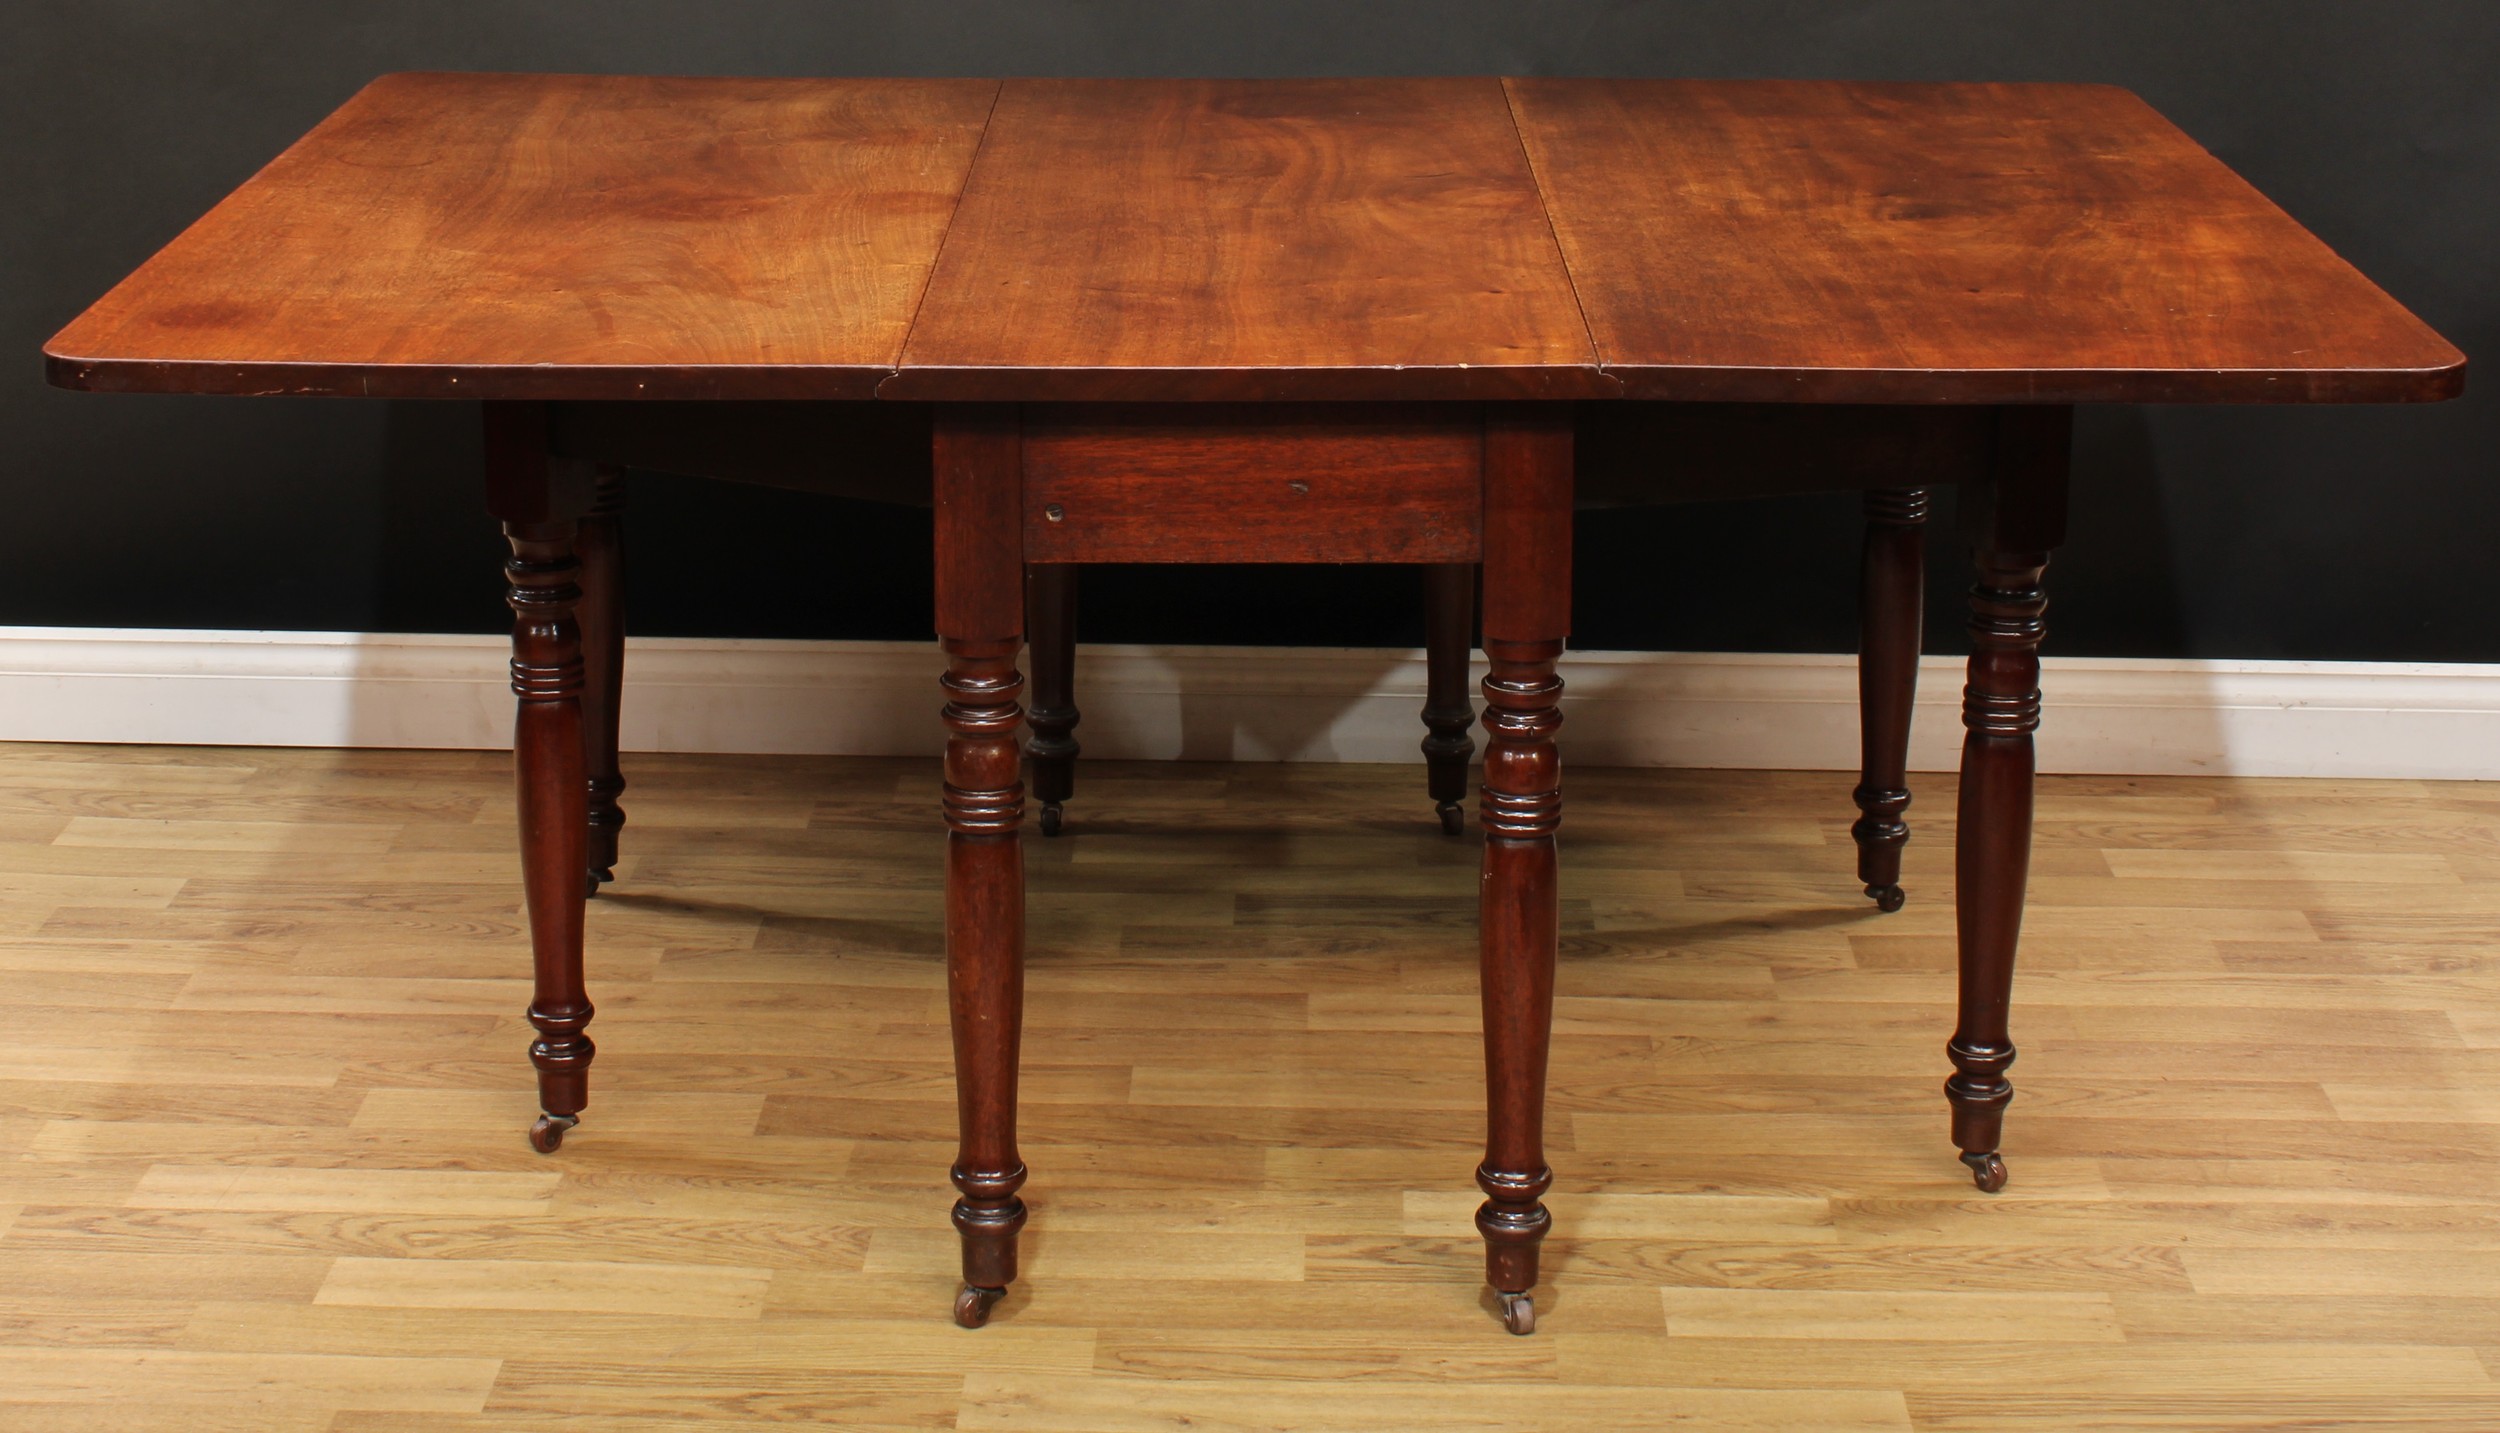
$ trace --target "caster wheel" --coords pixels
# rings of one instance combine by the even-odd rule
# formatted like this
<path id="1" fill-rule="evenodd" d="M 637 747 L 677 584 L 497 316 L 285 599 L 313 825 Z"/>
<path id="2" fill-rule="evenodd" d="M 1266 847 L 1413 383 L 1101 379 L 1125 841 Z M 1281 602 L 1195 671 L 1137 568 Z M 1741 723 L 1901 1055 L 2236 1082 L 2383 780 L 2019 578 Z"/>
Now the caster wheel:
<path id="1" fill-rule="evenodd" d="M 1006 1294 L 1005 1288 L 988 1288 L 966 1285 L 960 1291 L 955 1301 L 954 1312 L 955 1323 L 966 1328 L 977 1328 L 985 1325 L 993 1308 Z"/>
<path id="2" fill-rule="evenodd" d="M 1898 912 L 1906 903 L 1906 892 L 1898 885 L 1884 886 L 1867 886 L 1865 893 L 1874 900 L 1880 911 L 1887 913 Z"/>
<path id="3" fill-rule="evenodd" d="M 1536 1324 L 1535 1310 L 1531 1294 L 1524 1293 L 1499 1293 L 1501 1319 L 1506 1329 L 1515 1336 L 1525 1336 L 1534 1333 Z"/>
<path id="4" fill-rule="evenodd" d="M 615 879 L 612 868 L 589 868 L 587 872 L 585 898 L 596 898 L 602 884 L 611 882 Z"/>
<path id="5" fill-rule="evenodd" d="M 1455 836 L 1463 834 L 1465 820 L 1463 804 L 1458 802 L 1442 802 L 1436 806 L 1442 830 L 1446 835 Z"/>
<path id="6" fill-rule="evenodd" d="M 532 1148 L 542 1154 L 552 1154 L 560 1148 L 565 1132 L 579 1124 L 578 1115 L 562 1115 L 542 1114 L 529 1131 L 527 1138 Z"/>
<path id="7" fill-rule="evenodd" d="M 2007 1183 L 2008 1171 L 2000 1153 L 1991 1152 L 1984 1154 L 1963 1153 L 1959 1158 L 1971 1169 L 1975 1185 L 1980 1191 L 1992 1194 L 2001 1191 Z"/>
<path id="8" fill-rule="evenodd" d="M 1056 837 L 1062 832 L 1064 820 L 1063 805 L 1058 802 L 1045 802 L 1041 805 L 1038 817 L 1039 828 L 1045 837 Z"/>

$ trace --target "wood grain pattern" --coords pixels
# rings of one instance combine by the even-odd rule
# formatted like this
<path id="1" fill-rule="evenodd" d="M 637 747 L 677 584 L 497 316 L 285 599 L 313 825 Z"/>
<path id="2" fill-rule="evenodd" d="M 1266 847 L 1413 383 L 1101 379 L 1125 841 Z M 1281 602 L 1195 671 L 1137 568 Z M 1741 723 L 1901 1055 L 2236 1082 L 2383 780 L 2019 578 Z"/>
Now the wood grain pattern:
<path id="1" fill-rule="evenodd" d="M 958 1256 L 933 1204 L 955 1124 L 929 793 L 936 761 L 642 755 L 622 883 L 586 911 L 608 1044 L 598 1112 L 550 1162 L 512 1136 L 533 1105 L 514 1064 L 527 945 L 509 872 L 513 797 L 505 753 L 17 746 L 0 749 L 0 1153 L 0 1426 L 42 1433 L 507 1433 L 550 1427 L 748 1429 L 811 1417 L 848 1427 L 1655 1430 L 1667 1413 L 1701 1427 L 1938 1432 L 2500 1426 L 2490 1330 L 2500 1327 L 2499 795 L 2490 784 L 2043 777 L 2019 1013 L 2033 1037 L 2008 1191 L 1982 1199 L 1937 1137 L 1937 1046 L 1952 1016 L 1953 777 L 1919 772 L 1907 910 L 1878 916 L 1850 880 L 1846 773 L 1575 770 L 1547 1134 L 1557 1172 L 1540 1334 L 1511 1340 L 1485 1317 L 1467 1171 L 1484 1134 L 1476 982 L 1464 920 L 1477 854 L 1416 817 L 1414 767 L 1091 763 L 1087 821 L 1068 839 L 1035 844 L 1023 1138 L 1049 1206 L 1027 1237 L 1028 1278 L 978 1336 L 945 1321 Z M 21 820 L 73 812 L 164 822 L 161 845 L 63 844 Z M 307 925 L 303 892 L 339 881 L 338 826 L 357 827 L 358 909 Z M 246 808 L 305 836 L 236 846 L 225 829 Z M 2457 934 L 2405 940 L 2382 927 L 2427 907 Z M 456 926 L 402 928 L 390 911 L 457 905 Z M 195 920 L 211 899 L 250 929 L 205 940 Z"/>
<path id="2" fill-rule="evenodd" d="M 1789 402 L 2371 401 L 2452 397 L 2463 357 L 2138 99 L 2100 86 L 1519 80 L 1456 79 L 1191 81 L 769 80 L 406 73 L 378 79 L 47 345 L 55 384 L 122 391 L 576 399 L 921 397 L 955 400 L 1503 399 L 1632 396 Z"/>
<path id="3" fill-rule="evenodd" d="M 412 73 L 377 79 L 46 345 L 55 384 L 122 391 L 476 398 L 859 398 L 893 367 L 995 94 L 993 80 L 767 79 Z"/>
<path id="4" fill-rule="evenodd" d="M 1498 83 L 1490 78 L 1218 81 L 1012 80 L 1006 83 L 897 375 L 883 390 L 888 397 L 1033 400 L 1438 399 L 1605 396 L 1613 390 L 1602 376 Z"/>
<path id="5" fill-rule="evenodd" d="M 1473 562 L 1480 556 L 1483 503 L 1483 419 L 1472 405 L 1194 405 L 1036 406 L 1026 411 L 1023 429 L 1025 557 L 1035 563 L 1147 562 Z"/>
<path id="6" fill-rule="evenodd" d="M 2296 402 L 2430 400 L 2460 392 L 2464 357 L 2136 96 L 2107 86 L 1516 79 L 1506 85 L 1603 363 L 1633 397 L 1811 402 Z"/>

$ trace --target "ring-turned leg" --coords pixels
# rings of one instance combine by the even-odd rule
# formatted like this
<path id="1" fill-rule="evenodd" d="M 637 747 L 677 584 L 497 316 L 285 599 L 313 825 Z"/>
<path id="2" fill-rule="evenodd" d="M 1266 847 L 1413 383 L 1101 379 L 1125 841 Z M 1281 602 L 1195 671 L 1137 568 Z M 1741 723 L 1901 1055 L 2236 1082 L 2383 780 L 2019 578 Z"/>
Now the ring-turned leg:
<path id="1" fill-rule="evenodd" d="M 1427 701 L 1420 715 L 1429 732 L 1420 745 L 1428 767 L 1428 791 L 1445 832 L 1454 836 L 1463 832 L 1467 774 L 1475 750 L 1469 734 L 1475 720 L 1467 683 L 1474 620 L 1475 572 L 1472 563 L 1430 564 L 1423 568 L 1426 618 Z"/>
<path id="2" fill-rule="evenodd" d="M 1866 893 L 1884 912 L 1898 911 L 1906 900 L 1900 881 L 1902 850 L 1910 834 L 1903 815 L 1911 799 L 1906 780 L 1909 736 L 1922 641 L 1924 574 L 1923 533 L 1930 499 L 1926 489 L 1868 490 L 1863 501 L 1866 526 L 1862 555 L 1861 641 L 1859 660 L 1862 772 L 1852 798 L 1861 814 L 1850 830 L 1858 851 L 1858 874 Z"/>
<path id="3" fill-rule="evenodd" d="M 555 1151 L 587 1102 L 587 1072 L 596 1051 L 585 1030 L 594 1012 L 584 987 L 583 950 L 587 820 L 582 698 L 584 671 L 576 608 L 581 596 L 575 531 L 588 499 L 588 473 L 577 465 L 548 460 L 544 407 L 530 402 L 486 405 L 489 510 L 501 520 L 512 553 L 506 564 L 507 600 L 513 612 L 511 679 L 517 702 L 514 739 L 523 874 L 534 961 L 534 993 L 527 1017 L 538 1033 L 529 1051 L 538 1075 L 542 1115 L 530 1132 L 530 1143 L 542 1153 Z"/>
<path id="4" fill-rule="evenodd" d="M 2034 734 L 2041 714 L 2038 650 L 2044 633 L 2044 571 L 2063 534 L 2071 409 L 2009 408 L 2001 410 L 1991 474 L 1972 491 L 1975 583 L 1971 591 L 1970 654 L 1963 708 L 1965 734 L 1957 808 L 1957 926 L 1960 982 L 1958 1022 L 1947 1052 L 1956 1072 L 1946 1083 L 1954 1141 L 1980 1190 L 1994 1193 L 2008 1177 L 2000 1149 L 2005 1112 L 2014 1092 L 2006 1074 L 2017 1054 L 2009 1033 L 2010 989 L 2023 912 L 2033 814 Z"/>
<path id="5" fill-rule="evenodd" d="M 1567 636 L 1570 589 L 1572 431 L 1568 411 L 1520 405 L 1488 409 L 1485 452 L 1484 617 L 1486 750 L 1480 815 L 1485 837 L 1480 889 L 1481 974 L 1488 1099 L 1488 1146 L 1476 1180 L 1487 1196 L 1475 1219 L 1487 1247 L 1487 1279 L 1512 1333 L 1532 1333 L 1540 1244 L 1551 1222 L 1541 1199 L 1553 1180 L 1541 1145 L 1558 936 L 1556 832 L 1560 821 L 1560 762 L 1554 739 L 1561 722 L 1556 664 Z"/>
<path id="6" fill-rule="evenodd" d="M 1023 974 L 1023 869 L 1020 836 L 1024 797 L 1018 741 L 1023 605 L 1019 434 L 1013 409 L 961 406 L 942 410 L 934 435 L 938 629 L 946 659 L 944 816 L 947 827 L 946 948 L 959 1110 L 960 1149 L 950 1175 L 960 1194 L 952 1216 L 961 1237 L 963 1284 L 954 1309 L 958 1324 L 980 1326 L 1017 1274 L 1017 1236 L 1027 1216 L 1017 1192 L 1027 1177 L 1015 1140 Z"/>
<path id="7" fill-rule="evenodd" d="M 626 784 L 619 767 L 619 713 L 625 633 L 622 592 L 621 524 L 625 501 L 624 469 L 612 466 L 600 466 L 590 509 L 580 522 L 577 543 L 583 597 L 578 610 L 584 670 L 583 713 L 587 783 L 587 893 L 595 896 L 600 883 L 613 881 L 620 833 L 627 819 L 618 802 Z"/>
<path id="8" fill-rule="evenodd" d="M 1064 803 L 1072 798 L 1075 763 L 1082 749 L 1073 734 L 1081 717 L 1074 699 L 1074 629 L 1076 616 L 1078 567 L 1071 564 L 1049 564 L 1027 567 L 1027 613 L 1032 690 L 1026 758 L 1033 798 L 1039 803 L 1038 823 L 1043 836 L 1056 836 L 1062 830 Z"/>

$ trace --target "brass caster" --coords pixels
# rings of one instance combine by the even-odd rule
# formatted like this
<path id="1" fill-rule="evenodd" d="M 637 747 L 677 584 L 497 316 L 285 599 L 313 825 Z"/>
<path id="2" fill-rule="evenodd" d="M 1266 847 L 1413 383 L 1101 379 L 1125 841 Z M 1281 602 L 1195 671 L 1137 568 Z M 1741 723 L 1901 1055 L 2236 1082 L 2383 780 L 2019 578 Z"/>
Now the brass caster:
<path id="1" fill-rule="evenodd" d="M 1512 1335 L 1523 1336 L 1533 1334 L 1536 1324 L 1535 1310 L 1531 1294 L 1497 1292 L 1500 1304 L 1500 1316 L 1505 1327 Z"/>
<path id="2" fill-rule="evenodd" d="M 1962 1153 L 1960 1160 L 1971 1169 L 1976 1187 L 1982 1192 L 1993 1194 L 2002 1190 L 2007 1183 L 2008 1170 L 2000 1154 L 1994 1151 L 1983 1154 Z"/>
<path id="3" fill-rule="evenodd" d="M 1039 829 L 1045 837 L 1056 837 L 1062 832 L 1064 817 L 1062 803 L 1047 800 L 1041 804 L 1038 816 Z"/>
<path id="4" fill-rule="evenodd" d="M 955 1299 L 954 1318 L 959 1327 L 978 1328 L 986 1325 L 993 1307 L 1005 1296 L 1006 1288 L 987 1288 L 965 1285 Z"/>
<path id="5" fill-rule="evenodd" d="M 542 1154 L 552 1154 L 560 1148 L 565 1132 L 579 1124 L 579 1115 L 564 1115 L 542 1114 L 529 1131 L 527 1137 L 532 1148 Z"/>
<path id="6" fill-rule="evenodd" d="M 1463 834 L 1465 819 L 1463 802 L 1437 802 L 1436 809 L 1443 832 L 1447 835 L 1456 836 Z"/>
<path id="7" fill-rule="evenodd" d="M 1886 886 L 1867 886 L 1864 893 L 1872 899 L 1880 910 L 1885 913 L 1897 912 L 1905 906 L 1906 896 L 1904 889 L 1897 884 Z"/>

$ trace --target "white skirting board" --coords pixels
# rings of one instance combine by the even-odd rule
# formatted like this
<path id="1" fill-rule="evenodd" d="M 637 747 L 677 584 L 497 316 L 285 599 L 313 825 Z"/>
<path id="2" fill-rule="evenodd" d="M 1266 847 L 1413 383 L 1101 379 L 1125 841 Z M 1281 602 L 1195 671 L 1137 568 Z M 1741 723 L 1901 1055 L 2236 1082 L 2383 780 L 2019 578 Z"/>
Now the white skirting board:
<path id="1" fill-rule="evenodd" d="M 491 747 L 507 744 L 511 715 L 502 638 L 466 636 L 0 627 L 0 740 L 390 747 Z M 2047 660 L 2039 768 L 2053 772 L 2500 779 L 2500 665 L 2076 659 Z M 1078 664 L 1079 737 L 1090 757 L 1397 762 L 1416 761 L 1426 666 L 1419 650 L 1084 646 Z M 623 744 L 630 750 L 842 754 L 933 754 L 941 745 L 935 643 L 657 639 L 632 641 L 626 661 Z M 1854 658 L 1844 655 L 1575 652 L 1565 657 L 1565 758 L 1575 764 L 1850 770 L 1857 764 Z M 1951 770 L 1959 743 L 1960 659 L 1924 661 L 1911 756 L 1917 770 Z"/>

